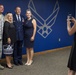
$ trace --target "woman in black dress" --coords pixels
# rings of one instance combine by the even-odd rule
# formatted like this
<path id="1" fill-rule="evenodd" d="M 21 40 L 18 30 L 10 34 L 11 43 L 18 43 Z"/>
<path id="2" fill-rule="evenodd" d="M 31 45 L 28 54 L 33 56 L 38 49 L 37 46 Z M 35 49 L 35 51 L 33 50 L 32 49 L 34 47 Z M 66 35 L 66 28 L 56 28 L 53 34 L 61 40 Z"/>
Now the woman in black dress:
<path id="1" fill-rule="evenodd" d="M 69 35 L 75 34 L 74 35 L 74 43 L 73 43 L 70 55 L 68 63 L 68 69 L 69 67 L 68 74 L 69 75 L 75 75 L 76 71 L 76 21 L 72 16 L 72 19 L 68 18 L 70 17 L 68 15 L 67 24 L 67 28 Z M 75 24 L 71 27 L 71 22 Z M 71 21 L 70 22 L 70 20 L 71 20 Z"/>
<path id="2" fill-rule="evenodd" d="M 12 53 L 13 55 L 13 46 L 16 40 L 16 33 L 15 28 L 13 24 L 13 18 L 12 13 L 7 13 L 7 15 L 5 17 L 5 21 L 3 31 L 3 53 L 5 54 L 6 58 L 7 65 L 6 66 L 10 69 L 12 69 L 11 58 Z"/>
<path id="3" fill-rule="evenodd" d="M 27 52 L 27 61 L 25 65 L 31 65 L 33 61 L 33 57 L 34 53 L 33 49 L 34 45 L 34 41 L 36 32 L 36 20 L 32 18 L 32 14 L 30 10 L 28 10 L 30 9 L 26 10 L 26 16 L 27 18 L 24 23 L 24 36 L 25 44 Z"/>

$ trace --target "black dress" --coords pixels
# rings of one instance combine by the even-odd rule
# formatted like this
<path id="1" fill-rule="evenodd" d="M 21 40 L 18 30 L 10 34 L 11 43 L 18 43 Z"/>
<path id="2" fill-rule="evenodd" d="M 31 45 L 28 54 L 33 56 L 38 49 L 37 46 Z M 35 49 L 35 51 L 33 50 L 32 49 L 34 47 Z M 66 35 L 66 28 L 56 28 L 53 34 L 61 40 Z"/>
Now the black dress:
<path id="1" fill-rule="evenodd" d="M 34 30 L 32 22 L 33 19 L 28 20 L 26 19 L 24 23 L 24 28 L 23 26 L 24 32 L 24 41 L 26 48 L 33 48 L 34 46 L 34 41 L 31 41 L 31 37 L 33 36 L 33 32 Z"/>
<path id="2" fill-rule="evenodd" d="M 74 35 L 74 43 L 73 43 L 70 55 L 68 63 L 68 68 L 71 70 L 76 71 L 76 32 Z"/>
<path id="3" fill-rule="evenodd" d="M 10 46 L 14 45 L 15 42 L 16 42 L 16 29 L 15 29 L 15 26 L 13 25 L 13 23 L 9 23 L 9 22 L 5 21 L 5 23 L 4 23 L 4 28 L 3 28 L 3 47 L 4 47 L 4 50 L 3 51 L 5 51 L 4 54 L 7 54 L 8 55 L 14 53 L 12 52 L 13 50 L 10 51 L 6 51 L 6 49 L 5 48 L 9 45 L 8 43 L 7 40 L 9 38 L 11 39 L 11 43 L 10 43 Z M 8 52 L 6 53 L 6 52 Z M 11 52 L 11 53 L 10 53 Z"/>

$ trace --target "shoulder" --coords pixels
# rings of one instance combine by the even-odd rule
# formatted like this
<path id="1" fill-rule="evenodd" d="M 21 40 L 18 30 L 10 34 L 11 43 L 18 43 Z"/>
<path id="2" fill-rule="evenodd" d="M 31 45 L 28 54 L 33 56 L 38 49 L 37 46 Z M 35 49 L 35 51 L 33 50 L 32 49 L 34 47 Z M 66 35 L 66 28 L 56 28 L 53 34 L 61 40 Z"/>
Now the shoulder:
<path id="1" fill-rule="evenodd" d="M 13 14 L 13 18 L 16 18 L 16 14 Z"/>
<path id="2" fill-rule="evenodd" d="M 21 15 L 19 16 L 23 17 L 25 16 Z"/>
<path id="3" fill-rule="evenodd" d="M 15 22 L 16 18 L 16 14 L 13 14 L 13 22 Z"/>
<path id="4" fill-rule="evenodd" d="M 27 19 L 28 18 L 24 19 L 24 22 L 28 21 L 27 20 Z"/>
<path id="5" fill-rule="evenodd" d="M 25 17 L 23 15 L 19 15 L 23 18 Z"/>
<path id="6" fill-rule="evenodd" d="M 9 22 L 7 21 L 5 21 L 4 24 L 5 26 L 9 26 Z"/>
<path id="7" fill-rule="evenodd" d="M 33 17 L 32 19 L 32 23 L 36 22 L 36 21 Z"/>

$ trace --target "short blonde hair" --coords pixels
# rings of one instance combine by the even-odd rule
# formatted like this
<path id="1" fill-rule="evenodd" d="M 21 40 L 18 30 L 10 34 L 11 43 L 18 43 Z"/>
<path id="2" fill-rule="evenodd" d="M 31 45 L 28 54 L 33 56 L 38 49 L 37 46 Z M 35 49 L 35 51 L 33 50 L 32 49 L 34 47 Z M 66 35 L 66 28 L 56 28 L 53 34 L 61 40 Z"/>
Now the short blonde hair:
<path id="1" fill-rule="evenodd" d="M 5 16 L 4 20 L 9 22 L 12 23 L 13 23 L 13 14 L 11 13 L 7 13 Z M 11 22 L 8 18 L 11 14 L 12 16 L 12 20 Z"/>

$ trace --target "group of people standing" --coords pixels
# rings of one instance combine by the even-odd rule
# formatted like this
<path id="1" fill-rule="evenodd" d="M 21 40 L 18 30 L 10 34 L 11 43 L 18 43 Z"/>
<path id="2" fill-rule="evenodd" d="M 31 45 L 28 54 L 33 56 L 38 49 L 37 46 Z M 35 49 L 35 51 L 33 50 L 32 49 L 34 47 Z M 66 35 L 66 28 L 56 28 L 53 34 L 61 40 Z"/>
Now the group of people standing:
<path id="1" fill-rule="evenodd" d="M 3 45 L 1 46 L 0 47 L 0 54 L 2 54 L 2 50 L 4 55 L 5 53 L 6 61 L 6 67 L 10 69 L 14 68 L 13 67 L 12 63 L 11 62 L 11 57 L 13 54 L 13 61 L 15 65 L 20 66 L 18 65 L 23 65 L 22 58 L 22 48 L 23 42 L 25 47 L 26 47 L 27 57 L 27 63 L 26 61 L 25 65 L 31 65 L 33 62 L 34 49 L 33 51 L 35 37 L 36 31 L 36 21 L 32 16 L 32 14 L 29 8 L 28 10 L 27 8 L 26 13 L 26 18 L 27 16 L 26 20 L 22 14 L 21 16 L 21 9 L 20 7 L 16 7 L 15 9 L 15 13 L 14 15 L 10 12 L 6 13 L 5 17 L 2 13 L 4 12 L 4 6 L 2 5 L 0 5 L 0 45 Z M 4 69 L 5 68 L 1 65 L 0 64 L 0 69 Z"/>
<path id="2" fill-rule="evenodd" d="M 2 55 L 2 51 L 4 55 L 5 53 L 6 61 L 6 67 L 10 69 L 14 68 L 13 67 L 12 63 L 11 62 L 11 57 L 13 54 L 13 61 L 15 65 L 20 66 L 18 65 L 23 65 L 22 58 L 22 49 L 23 41 L 26 48 L 27 56 L 27 63 L 26 61 L 25 65 L 31 65 L 33 62 L 34 49 L 33 51 L 35 37 L 36 33 L 36 21 L 32 16 L 32 14 L 29 8 L 28 10 L 27 8 L 26 13 L 26 18 L 27 16 L 26 20 L 22 14 L 21 16 L 21 9 L 20 7 L 16 7 L 15 9 L 15 13 L 14 15 L 10 12 L 6 13 L 5 17 L 3 14 L 4 10 L 4 6 L 0 4 L 0 59 Z M 72 17 L 71 21 L 70 19 L 68 17 L 67 22 L 67 28 L 69 35 L 75 34 L 74 35 L 74 41 L 71 52 L 68 63 L 68 69 L 69 67 L 68 74 L 69 75 L 75 75 L 76 73 L 76 58 L 75 60 L 76 54 L 76 22 L 75 18 Z M 0 69 L 4 69 L 5 68 L 1 65 L 0 64 Z M 71 28 L 71 22 L 74 24 Z"/>

